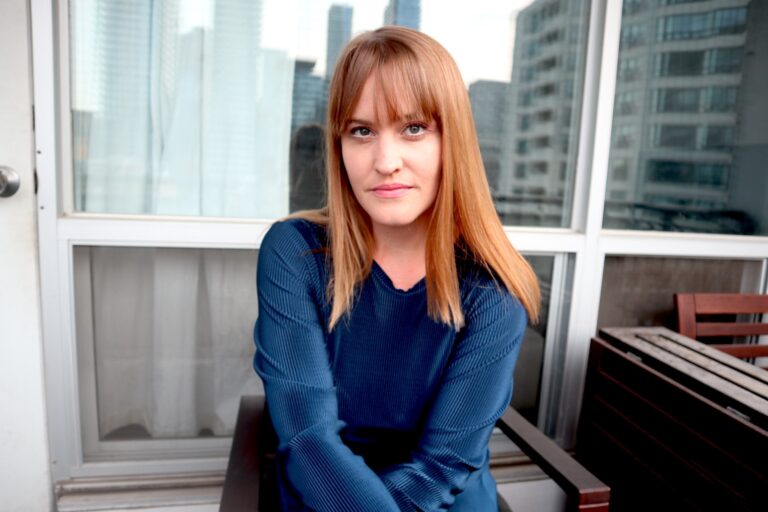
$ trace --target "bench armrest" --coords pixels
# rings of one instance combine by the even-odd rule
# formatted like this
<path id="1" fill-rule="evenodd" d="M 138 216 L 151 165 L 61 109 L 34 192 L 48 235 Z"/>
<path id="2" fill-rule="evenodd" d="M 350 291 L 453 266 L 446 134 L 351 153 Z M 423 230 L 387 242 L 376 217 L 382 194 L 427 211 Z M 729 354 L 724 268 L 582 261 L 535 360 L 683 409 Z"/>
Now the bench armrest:
<path id="1" fill-rule="evenodd" d="M 536 464 L 563 489 L 567 497 L 566 510 L 571 511 L 585 510 L 594 511 L 608 511 L 610 488 L 596 477 L 554 442 L 541 432 L 510 406 L 498 421 L 497 426 L 508 437 Z"/>

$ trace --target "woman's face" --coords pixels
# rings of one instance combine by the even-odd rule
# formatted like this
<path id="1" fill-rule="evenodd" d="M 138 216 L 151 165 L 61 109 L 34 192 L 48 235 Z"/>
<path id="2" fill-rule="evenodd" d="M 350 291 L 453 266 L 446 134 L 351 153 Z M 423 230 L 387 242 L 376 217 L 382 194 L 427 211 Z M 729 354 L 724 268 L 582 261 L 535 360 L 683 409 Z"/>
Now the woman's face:
<path id="1" fill-rule="evenodd" d="M 411 116 L 391 121 L 384 119 L 386 107 L 374 97 L 374 82 L 370 76 L 364 86 L 359 100 L 341 138 L 342 157 L 353 192 L 358 202 L 370 217 L 375 234 L 382 227 L 391 228 L 412 226 L 418 221 L 425 221 L 435 200 L 441 173 L 441 135 L 434 120 L 417 119 Z"/>

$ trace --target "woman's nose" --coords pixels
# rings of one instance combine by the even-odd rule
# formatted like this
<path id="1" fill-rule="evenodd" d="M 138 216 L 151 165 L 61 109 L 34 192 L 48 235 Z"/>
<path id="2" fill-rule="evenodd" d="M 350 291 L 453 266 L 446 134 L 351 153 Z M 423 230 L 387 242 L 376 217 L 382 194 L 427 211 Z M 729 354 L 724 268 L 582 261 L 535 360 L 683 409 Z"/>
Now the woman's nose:
<path id="1" fill-rule="evenodd" d="M 390 174 L 395 172 L 402 167 L 402 157 L 399 150 L 397 142 L 391 136 L 381 136 L 378 142 L 374 165 L 376 171 L 382 174 Z"/>

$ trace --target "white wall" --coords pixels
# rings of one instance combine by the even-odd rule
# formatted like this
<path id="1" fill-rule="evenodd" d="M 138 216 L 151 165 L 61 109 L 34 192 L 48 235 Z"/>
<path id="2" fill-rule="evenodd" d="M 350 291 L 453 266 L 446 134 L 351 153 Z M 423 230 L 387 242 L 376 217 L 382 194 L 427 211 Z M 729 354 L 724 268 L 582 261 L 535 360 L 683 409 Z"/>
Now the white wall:
<path id="1" fill-rule="evenodd" d="M 0 198 L 0 461 L 0 508 L 5 512 L 34 512 L 50 510 L 52 501 L 45 413 L 36 222 L 33 186 L 33 148 L 30 50 L 29 35 L 29 8 L 26 0 L 1 0 L 0 5 L 0 118 L 0 166 L 13 167 L 21 176 L 21 188 L 12 198 Z"/>

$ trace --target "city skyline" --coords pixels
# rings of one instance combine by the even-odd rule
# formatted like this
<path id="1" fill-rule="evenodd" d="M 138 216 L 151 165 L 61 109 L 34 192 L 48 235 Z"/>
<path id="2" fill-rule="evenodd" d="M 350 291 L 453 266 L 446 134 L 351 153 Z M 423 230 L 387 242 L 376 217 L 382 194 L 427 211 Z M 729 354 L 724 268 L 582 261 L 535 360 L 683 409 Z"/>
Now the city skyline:
<path id="1" fill-rule="evenodd" d="M 473 23 L 467 23 L 462 10 L 451 8 L 463 5 L 457 1 L 421 0 L 421 30 L 439 41 L 452 55 L 457 62 L 467 85 L 478 80 L 508 81 L 511 73 L 515 13 L 529 4 L 534 0 L 511 0 L 505 3 L 494 0 L 478 0 L 473 3 Z M 355 11 L 351 35 L 381 27 L 388 0 L 354 0 L 341 2 L 332 0 L 261 0 L 262 18 L 272 20 L 259 28 L 260 48 L 286 53 L 289 59 L 315 62 L 315 71 L 322 76 L 326 73 L 328 23 L 328 10 L 332 4 L 350 5 Z M 81 81 L 73 91 L 73 102 L 89 111 L 99 109 L 98 98 L 105 86 L 98 82 L 97 62 L 98 48 L 92 31 L 78 32 L 79 45 L 74 50 L 78 53 L 76 60 L 79 70 L 74 77 L 89 77 L 88 81 Z M 176 0 L 163 5 L 164 10 L 174 9 L 178 11 L 175 26 L 177 38 L 191 32 L 211 30 L 216 6 L 216 0 Z M 80 0 L 76 7 L 70 7 L 74 26 L 94 26 L 94 17 L 99 10 L 94 7 L 97 0 Z M 454 30 L 457 25 L 462 25 L 462 31 Z"/>
<path id="2" fill-rule="evenodd" d="M 73 126 L 88 139 L 91 161 L 77 160 L 75 184 L 79 191 L 93 190 L 87 204 L 76 195 L 78 207 L 88 211 L 100 195 L 94 187 L 114 193 L 113 186 L 124 178 L 138 191 L 130 210 L 165 212 L 166 201 L 185 201 L 186 206 L 171 202 L 173 211 L 226 211 L 233 201 L 210 207 L 196 180 L 182 180 L 182 169 L 206 169 L 214 162 L 232 170 L 231 178 L 252 182 L 248 162 L 260 160 L 251 143 L 264 130 L 274 129 L 243 113 L 243 104 L 255 113 L 268 106 L 271 118 L 285 124 L 288 139 L 300 125 L 323 122 L 327 75 L 318 60 L 332 61 L 354 31 L 360 16 L 349 4 L 327 4 L 325 42 L 315 48 L 318 59 L 301 59 L 267 45 L 265 13 L 238 0 L 217 0 L 207 15 L 190 22 L 189 5 L 182 0 L 141 8 L 114 3 L 87 17 L 73 5 L 71 20 L 81 38 L 73 40 Z M 767 72 L 749 56 L 748 47 L 760 47 L 767 36 L 759 27 L 767 15 L 765 7 L 748 0 L 722 0 L 653 5 L 643 2 L 626 2 L 623 15 L 606 202 L 606 227 L 633 227 L 640 221 L 663 227 L 670 222 L 682 222 L 691 228 L 747 232 L 768 214 L 751 183 L 762 183 L 759 165 L 767 120 L 743 108 L 745 94 L 759 111 L 766 100 L 760 91 Z M 569 226 L 579 134 L 583 57 L 589 20 L 585 2 L 536 0 L 515 17 L 515 38 L 493 55 L 498 62 L 508 49 L 511 73 L 504 78 L 467 81 L 482 153 L 499 214 L 507 224 Z M 178 134 L 183 132 L 199 142 L 200 154 L 187 151 Z M 108 66 L 94 49 L 107 48 L 122 64 Z M 156 40 L 141 36 L 150 28 L 147 18 L 161 23 Z M 122 157 L 107 176 L 103 162 Z M 212 176 L 200 171 L 199 181 L 211 182 Z M 152 139 L 131 136 L 149 130 Z M 160 78 L 150 88 L 146 76 Z M 287 157 L 269 168 L 280 170 Z M 127 23 L 134 31 L 116 30 Z M 206 195 L 218 188 L 208 184 Z M 386 12 L 378 13 L 379 26 Z M 223 136 L 231 128 L 236 135 Z"/>
<path id="3" fill-rule="evenodd" d="M 421 0 L 421 31 L 433 37 L 447 49 L 458 63 L 466 84 L 479 80 L 509 80 L 512 60 L 511 45 L 514 35 L 514 14 L 531 4 L 533 0 L 512 0 L 501 2 L 497 0 L 478 0 L 473 3 L 472 23 L 467 23 L 465 2 L 456 0 Z M 350 0 L 341 2 L 332 0 L 289 0 L 282 2 L 278 0 L 264 0 L 264 18 L 281 20 L 263 27 L 262 39 L 264 47 L 285 50 L 292 58 L 315 61 L 317 73 L 326 74 L 325 56 L 327 31 L 327 14 L 331 4 L 342 4 L 352 6 L 355 12 L 352 27 L 352 37 L 363 31 L 375 29 L 382 25 L 389 0 Z M 495 49 L 489 53 L 488 48 Z"/>

